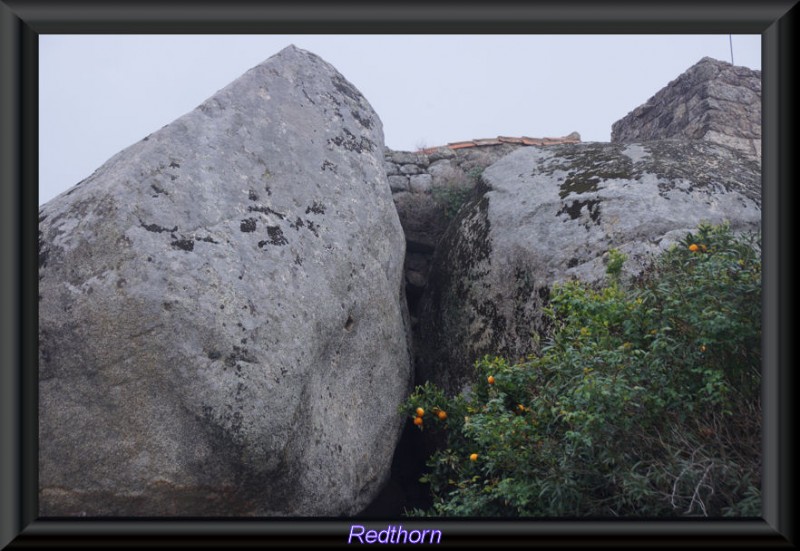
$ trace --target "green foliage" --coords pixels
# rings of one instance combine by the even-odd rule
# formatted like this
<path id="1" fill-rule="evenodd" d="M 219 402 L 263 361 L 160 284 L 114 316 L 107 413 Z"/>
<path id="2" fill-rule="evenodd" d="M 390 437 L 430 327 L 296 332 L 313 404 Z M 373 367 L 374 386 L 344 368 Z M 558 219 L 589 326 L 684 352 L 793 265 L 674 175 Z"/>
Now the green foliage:
<path id="1" fill-rule="evenodd" d="M 624 258 L 618 253 L 610 254 L 608 269 L 612 282 L 599 288 L 572 281 L 553 288 L 546 312 L 554 327 L 540 353 L 514 362 L 487 356 L 476 362 L 476 379 L 468 394 L 449 398 L 431 383 L 417 388 L 403 408 L 413 417 L 416 407 L 448 411 L 445 422 L 426 416 L 420 430 L 439 432 L 447 444 L 429 459 L 430 472 L 425 476 L 435 502 L 429 511 L 412 510 L 412 515 L 561 517 L 568 516 L 754 516 L 760 515 L 760 363 L 761 305 L 760 246 L 755 236 L 736 237 L 727 226 L 703 226 L 655 260 L 643 275 L 623 286 L 618 280 Z"/>
<path id="2" fill-rule="evenodd" d="M 482 173 L 482 169 L 476 167 L 465 174 L 461 169 L 455 169 L 449 175 L 444 178 L 444 184 L 433 186 L 431 192 L 434 201 L 441 206 L 444 211 L 445 217 L 449 220 L 453 219 L 462 206 L 469 200 L 473 193 L 474 187 L 480 178 Z"/>
<path id="3" fill-rule="evenodd" d="M 478 180 L 481 176 L 483 172 L 483 168 L 477 167 L 471 169 L 467 172 L 467 176 L 474 182 L 477 182 Z"/>
<path id="4" fill-rule="evenodd" d="M 617 249 L 613 248 L 608 251 L 608 262 L 606 268 L 606 272 L 613 281 L 618 282 L 621 275 L 623 265 L 627 257 Z"/>

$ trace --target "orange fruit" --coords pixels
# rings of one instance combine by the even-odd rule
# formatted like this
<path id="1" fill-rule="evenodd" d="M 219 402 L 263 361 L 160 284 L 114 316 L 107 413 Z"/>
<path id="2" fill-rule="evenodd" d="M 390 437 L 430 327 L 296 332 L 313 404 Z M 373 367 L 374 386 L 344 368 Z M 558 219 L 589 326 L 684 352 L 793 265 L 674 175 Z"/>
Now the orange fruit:
<path id="1" fill-rule="evenodd" d="M 413 422 L 414 422 L 415 425 L 420 426 L 423 424 L 423 421 L 422 417 L 416 417 Z"/>
<path id="2" fill-rule="evenodd" d="M 489 376 L 487 380 L 490 385 L 495 383 L 495 378 L 493 376 Z"/>
<path id="3" fill-rule="evenodd" d="M 478 454 L 476 453 L 474 453 L 470 455 L 470 460 L 474 462 L 475 460 L 476 462 L 478 458 Z"/>
<path id="4" fill-rule="evenodd" d="M 416 410 L 416 413 L 418 417 L 422 417 L 424 414 L 424 409 L 420 407 L 419 406 Z"/>
<path id="5" fill-rule="evenodd" d="M 447 417 L 447 413 L 444 411 L 439 411 L 437 415 L 440 421 L 441 420 L 445 420 Z"/>
<path id="6" fill-rule="evenodd" d="M 695 252 L 700 249 L 699 248 L 697 244 L 692 244 L 688 247 L 691 252 Z"/>

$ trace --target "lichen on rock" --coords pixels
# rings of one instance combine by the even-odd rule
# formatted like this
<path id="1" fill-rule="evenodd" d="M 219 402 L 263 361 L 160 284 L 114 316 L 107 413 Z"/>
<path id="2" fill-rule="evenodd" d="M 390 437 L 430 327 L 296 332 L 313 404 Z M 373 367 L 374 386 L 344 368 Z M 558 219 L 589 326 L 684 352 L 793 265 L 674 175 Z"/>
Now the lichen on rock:
<path id="1" fill-rule="evenodd" d="M 757 163 L 734 150 L 710 142 L 666 140 L 636 144 L 610 144 L 594 143 L 518 149 L 484 170 L 481 193 L 448 229 L 436 249 L 427 286 L 421 298 L 417 349 L 418 375 L 437 383 L 453 394 L 459 392 L 470 378 L 473 361 L 485 354 L 497 354 L 514 359 L 536 351 L 538 339 L 547 330 L 542 311 L 552 284 L 574 278 L 597 283 L 605 278 L 604 254 L 612 247 L 628 255 L 627 274 L 632 276 L 659 252 L 699 224 L 729 222 L 735 230 L 757 230 L 760 225 L 760 170 Z"/>
<path id="2" fill-rule="evenodd" d="M 405 242 L 383 168 L 383 126 L 366 99 L 331 66 L 310 52 L 290 46 L 240 77 L 194 110 L 113 157 L 90 178 L 42 206 L 40 218 L 39 387 L 39 513 L 44 516 L 96 515 L 331 516 L 354 514 L 367 505 L 385 483 L 403 421 L 396 408 L 409 393 L 412 374 L 402 282 Z"/>

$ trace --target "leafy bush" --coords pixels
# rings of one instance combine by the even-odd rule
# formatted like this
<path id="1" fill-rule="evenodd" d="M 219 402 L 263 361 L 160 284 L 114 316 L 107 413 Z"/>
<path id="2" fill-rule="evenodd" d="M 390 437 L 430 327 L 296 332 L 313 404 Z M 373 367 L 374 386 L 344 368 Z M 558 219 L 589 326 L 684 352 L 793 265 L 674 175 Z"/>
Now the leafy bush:
<path id="1" fill-rule="evenodd" d="M 595 287 L 573 281 L 553 288 L 546 313 L 554 326 L 541 353 L 514 362 L 487 356 L 476 362 L 476 380 L 467 394 L 450 398 L 431 383 L 418 387 L 403 408 L 414 418 L 418 407 L 426 411 L 417 427 L 440 434 L 447 444 L 429 459 L 430 472 L 423 477 L 435 499 L 430 511 L 413 510 L 411 515 L 563 517 L 610 516 L 758 516 L 760 512 L 760 359 L 761 307 L 760 246 L 757 236 L 735 236 L 727 226 L 702 226 L 660 257 L 635 281 L 622 282 L 619 275 L 624 258 L 618 253 L 610 254 L 608 284 Z M 444 421 L 429 413 L 440 410 L 448 412 Z"/>

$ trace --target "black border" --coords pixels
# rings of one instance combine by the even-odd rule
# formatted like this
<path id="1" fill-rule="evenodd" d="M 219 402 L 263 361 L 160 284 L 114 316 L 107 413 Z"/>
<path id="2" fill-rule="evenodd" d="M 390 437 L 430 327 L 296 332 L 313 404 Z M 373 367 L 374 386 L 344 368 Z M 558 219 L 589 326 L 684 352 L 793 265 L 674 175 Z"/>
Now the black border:
<path id="1" fill-rule="evenodd" d="M 172 547 L 225 548 L 280 546 L 346 546 L 350 520 L 300 520 L 262 521 L 195 519 L 110 520 L 37 520 L 37 313 L 38 103 L 38 34 L 259 34 L 263 33 L 438 34 L 663 34 L 762 34 L 763 110 L 763 141 L 764 423 L 764 519 L 731 521 L 576 521 L 522 522 L 394 520 L 390 523 L 441 529 L 446 546 L 607 547 L 672 547 L 692 545 L 732 548 L 794 547 L 793 370 L 790 335 L 792 295 L 792 192 L 794 185 L 794 99 L 797 95 L 792 54 L 797 21 L 796 0 L 717 2 L 709 0 L 604 1 L 495 2 L 490 5 L 436 0 L 423 4 L 354 0 L 349 3 L 301 0 L 262 3 L 235 0 L 219 3 L 166 0 L 0 0 L 0 355 L 0 548 L 103 548 L 113 546 L 135 548 L 158 544 Z M 358 522 L 379 529 L 389 522 Z"/>

